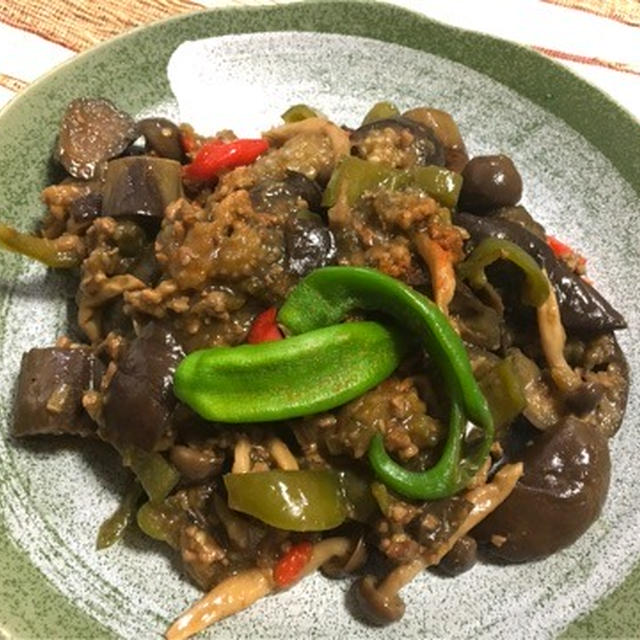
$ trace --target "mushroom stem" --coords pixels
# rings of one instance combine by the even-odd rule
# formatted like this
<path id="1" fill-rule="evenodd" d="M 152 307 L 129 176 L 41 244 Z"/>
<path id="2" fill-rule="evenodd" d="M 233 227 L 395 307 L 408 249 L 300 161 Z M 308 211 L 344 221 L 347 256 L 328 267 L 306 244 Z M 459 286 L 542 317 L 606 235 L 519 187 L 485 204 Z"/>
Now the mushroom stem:
<path id="1" fill-rule="evenodd" d="M 495 475 L 491 483 L 485 484 L 469 491 L 464 495 L 464 499 L 472 503 L 473 507 L 458 529 L 435 551 L 426 557 L 428 565 L 437 565 L 440 561 L 452 548 L 458 541 L 493 511 L 509 496 L 523 472 L 523 463 L 518 463 L 504 465 Z"/>
<path id="2" fill-rule="evenodd" d="M 313 546 L 313 550 L 310 558 L 300 576 L 303 577 L 317 570 L 323 564 L 333 557 L 345 556 L 351 549 L 351 543 L 348 537 L 334 537 L 325 539 Z"/>
<path id="3" fill-rule="evenodd" d="M 349 135 L 343 130 L 334 124 L 324 118 L 318 117 L 311 117 L 300 121 L 283 125 L 272 129 L 264 133 L 263 136 L 272 143 L 281 144 L 294 137 L 300 134 L 307 134 L 320 133 L 326 135 L 332 144 L 336 161 L 342 156 L 350 154 L 350 144 Z"/>
<path id="4" fill-rule="evenodd" d="M 178 617 L 166 633 L 166 640 L 183 640 L 197 633 L 213 623 L 238 612 L 246 608 L 272 591 L 273 585 L 271 571 L 264 569 L 255 568 L 244 571 L 221 582 L 190 608 Z"/>
<path id="5" fill-rule="evenodd" d="M 248 473 L 251 468 L 250 452 L 251 448 L 250 442 L 246 436 L 242 436 L 235 445 L 234 452 L 234 461 L 231 472 L 234 473 Z"/>
<path id="6" fill-rule="evenodd" d="M 292 470 L 299 470 L 298 462 L 284 442 L 278 438 L 273 437 L 269 441 L 267 447 L 269 452 L 280 469 L 287 471 Z"/>
<path id="7" fill-rule="evenodd" d="M 562 391 L 572 391 L 582 384 L 580 376 L 570 367 L 564 356 L 564 350 L 566 339 L 566 334 L 561 319 L 559 307 L 553 287 L 549 282 L 549 296 L 541 306 L 537 308 L 537 316 L 540 339 L 543 352 L 550 369 L 551 375 L 556 386 Z"/>
<path id="8" fill-rule="evenodd" d="M 413 240 L 417 250 L 427 266 L 431 277 L 434 299 L 437 305 L 443 313 L 448 314 L 448 307 L 454 295 L 456 284 L 452 253 L 443 248 L 439 243 L 431 238 L 425 233 L 417 233 L 413 235 Z"/>
<path id="9" fill-rule="evenodd" d="M 408 563 L 399 566 L 389 573 L 382 582 L 377 590 L 383 597 L 390 598 L 395 597 L 400 590 L 410 582 L 429 565 L 428 561 L 423 558 L 419 558 Z"/>

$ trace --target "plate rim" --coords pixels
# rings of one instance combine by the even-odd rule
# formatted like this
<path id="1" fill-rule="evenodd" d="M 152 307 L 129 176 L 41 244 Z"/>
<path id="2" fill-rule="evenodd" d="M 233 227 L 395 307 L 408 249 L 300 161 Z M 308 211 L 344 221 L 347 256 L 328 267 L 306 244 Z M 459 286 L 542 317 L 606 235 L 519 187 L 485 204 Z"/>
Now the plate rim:
<path id="1" fill-rule="evenodd" d="M 108 51 L 135 41 L 143 34 L 156 31 L 160 34 L 174 25 L 183 23 L 199 31 L 191 21 L 210 24 L 207 34 L 199 33 L 193 38 L 214 37 L 230 34 L 289 31 L 343 34 L 372 38 L 435 54 L 462 64 L 496 80 L 552 113 L 571 126 L 609 159 L 618 172 L 640 197 L 640 154 L 628 156 L 624 149 L 640 149 L 640 123 L 611 97 L 561 65 L 530 48 L 480 32 L 458 28 L 401 7 L 371 0 L 315 0 L 281 5 L 259 6 L 237 6 L 195 10 L 139 27 L 100 44 L 63 62 L 47 72 L 0 109 L 0 124 L 38 93 L 62 71 L 82 70 L 83 65 Z M 89 615 L 69 602 L 30 561 L 23 550 L 15 547 L 8 535 L 2 514 L 0 514 L 0 557 L 10 558 L 11 573 L 32 581 L 29 589 L 46 595 L 56 604 L 39 613 L 40 620 L 26 624 L 15 612 L 8 611 L 4 602 L 0 600 L 0 635 L 12 638 L 35 631 L 38 626 L 62 620 L 93 637 L 110 638 L 115 636 Z M 627 607 L 619 607 L 620 599 L 627 599 L 635 609 L 636 615 L 640 614 L 640 603 L 634 593 L 640 592 L 640 561 L 621 583 L 593 605 L 590 611 L 571 622 L 561 635 L 568 638 L 598 635 L 598 630 L 615 616 L 617 625 L 625 622 L 619 617 Z M 577 99 L 542 93 L 527 80 L 526 86 L 514 86 L 513 69 L 529 63 L 536 68 L 535 74 L 545 75 L 554 82 L 570 87 L 582 101 L 582 112 L 567 108 Z M 470 64 L 464 53 L 478 43 L 484 48 L 510 51 L 517 62 L 508 68 L 492 68 L 486 64 Z M 406 23 L 405 34 L 376 33 L 374 22 L 361 13 L 365 5 L 375 5 L 375 10 L 385 12 L 399 23 Z M 447 53 L 416 42 L 415 32 L 441 31 L 464 41 Z M 241 25 L 240 16 L 251 15 L 257 29 L 219 29 L 215 24 L 215 18 L 222 15 Z M 616 117 L 605 119 L 604 126 L 594 128 L 588 122 L 600 109 Z M 629 620 L 629 626 L 619 631 L 636 632 L 633 620 Z M 297 23 L 297 28 L 293 29 L 278 25 Z M 340 21 L 334 16 L 341 11 Z"/>

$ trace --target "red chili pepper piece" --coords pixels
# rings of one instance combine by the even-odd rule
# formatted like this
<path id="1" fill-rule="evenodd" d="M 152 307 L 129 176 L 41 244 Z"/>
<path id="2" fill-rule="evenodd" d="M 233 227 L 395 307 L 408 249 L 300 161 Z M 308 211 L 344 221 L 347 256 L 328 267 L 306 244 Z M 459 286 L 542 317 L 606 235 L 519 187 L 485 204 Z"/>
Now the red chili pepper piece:
<path id="1" fill-rule="evenodd" d="M 547 236 L 547 243 L 557 258 L 564 260 L 575 265 L 573 269 L 579 272 L 584 271 L 586 264 L 586 258 L 585 258 L 579 254 L 569 246 L 552 236 Z"/>
<path id="2" fill-rule="evenodd" d="M 570 247 L 559 240 L 553 236 L 548 235 L 547 238 L 547 243 L 555 255 L 555 256 L 560 258 L 569 255 L 574 252 Z"/>
<path id="3" fill-rule="evenodd" d="M 306 540 L 291 547 L 278 562 L 274 569 L 274 579 L 278 587 L 284 588 L 295 582 L 310 559 L 313 551 L 313 545 Z"/>
<path id="4" fill-rule="evenodd" d="M 252 325 L 247 338 L 247 342 L 251 344 L 258 344 L 264 342 L 282 340 L 283 336 L 278 327 L 276 322 L 277 308 L 271 307 L 257 316 Z"/>
<path id="5" fill-rule="evenodd" d="M 184 175 L 189 179 L 205 181 L 214 178 L 221 170 L 249 164 L 268 149 L 269 145 L 265 139 L 240 139 L 229 143 L 222 143 L 217 140 L 208 141 L 199 149 L 193 162 L 184 168 Z"/>

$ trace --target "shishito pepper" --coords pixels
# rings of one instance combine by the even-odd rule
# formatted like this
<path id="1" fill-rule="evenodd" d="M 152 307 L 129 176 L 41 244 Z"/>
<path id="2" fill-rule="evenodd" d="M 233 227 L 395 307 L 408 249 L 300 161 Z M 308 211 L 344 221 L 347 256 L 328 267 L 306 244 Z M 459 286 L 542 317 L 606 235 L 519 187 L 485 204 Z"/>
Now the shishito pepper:
<path id="1" fill-rule="evenodd" d="M 373 439 L 369 452 L 370 463 L 380 479 L 403 495 L 418 499 L 434 499 L 452 495 L 464 487 L 485 460 L 493 440 L 494 428 L 493 419 L 485 398 L 474 378 L 464 345 L 445 316 L 432 301 L 399 281 L 373 269 L 353 267 L 326 267 L 313 272 L 300 282 L 290 295 L 278 314 L 279 323 L 292 334 L 300 334 L 339 322 L 351 312 L 361 309 L 383 312 L 391 316 L 401 325 L 418 337 L 439 368 L 450 396 L 450 417 L 449 432 L 442 458 L 433 468 L 421 473 L 407 471 L 391 459 L 385 451 L 379 434 Z M 468 439 L 467 420 L 475 423 L 478 437 Z"/>
<path id="2" fill-rule="evenodd" d="M 406 349 L 406 343 L 399 333 L 374 322 L 353 322 L 318 329 L 289 339 L 235 347 L 221 347 L 197 351 L 187 356 L 179 365 L 174 376 L 174 391 L 177 397 L 206 419 L 231 423 L 271 421 L 303 416 L 334 408 L 360 395 L 386 378 L 397 366 Z"/>
<path id="3" fill-rule="evenodd" d="M 485 268 L 499 259 L 509 260 L 521 269 L 525 276 L 525 283 L 522 293 L 523 303 L 537 307 L 543 304 L 548 297 L 550 292 L 548 280 L 532 257 L 515 243 L 505 239 L 490 237 L 482 240 L 465 261 L 458 265 L 458 273 L 475 288 L 482 288 L 488 284 Z"/>
<path id="4" fill-rule="evenodd" d="M 333 172 L 323 196 L 323 206 L 330 207 L 336 203 L 340 194 L 345 194 L 348 205 L 353 205 L 363 193 L 381 187 L 396 190 L 412 187 L 418 188 L 431 196 L 448 208 L 456 205 L 463 180 L 460 175 L 443 167 L 435 166 L 420 166 L 405 170 L 394 169 L 385 165 L 365 160 L 352 156 L 345 156 Z"/>

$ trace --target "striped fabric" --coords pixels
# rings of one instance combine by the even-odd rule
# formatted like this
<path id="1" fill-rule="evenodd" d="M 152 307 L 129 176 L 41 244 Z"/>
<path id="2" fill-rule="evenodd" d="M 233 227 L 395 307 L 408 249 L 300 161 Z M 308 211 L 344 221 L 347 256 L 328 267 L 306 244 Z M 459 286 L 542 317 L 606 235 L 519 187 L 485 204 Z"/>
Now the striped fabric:
<path id="1" fill-rule="evenodd" d="M 486 32 L 531 46 L 540 52 L 556 59 L 612 95 L 625 107 L 640 117 L 640 0 L 446 0 L 390 0 L 405 7 L 454 25 Z M 199 10 L 207 7 L 278 4 L 287 0 L 0 0 L 0 107 L 50 68 L 79 52 L 131 29 L 166 17 Z"/>
<path id="2" fill-rule="evenodd" d="M 201 9 L 202 5 L 190 0 L 133 0 L 129 2 L 118 0 L 53 0 L 49 2 L 38 0 L 9 0 L 0 4 L 0 21 L 22 30 L 29 31 L 75 51 L 81 51 L 133 28 L 170 16 Z"/>
<path id="3" fill-rule="evenodd" d="M 543 0 L 550 3 L 581 10 L 631 25 L 640 26 L 640 0 Z"/>

